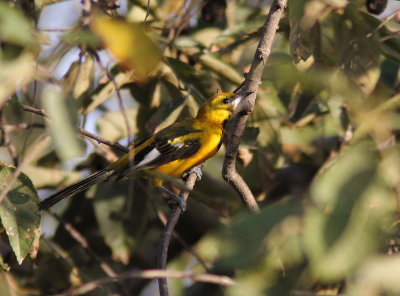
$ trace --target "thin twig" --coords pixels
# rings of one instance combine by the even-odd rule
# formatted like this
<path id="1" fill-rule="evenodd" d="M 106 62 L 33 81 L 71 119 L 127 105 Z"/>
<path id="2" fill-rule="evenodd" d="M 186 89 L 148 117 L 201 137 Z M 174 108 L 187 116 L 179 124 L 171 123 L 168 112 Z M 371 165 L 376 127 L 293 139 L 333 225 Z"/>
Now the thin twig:
<path id="1" fill-rule="evenodd" d="M 148 16 L 149 18 L 150 12 L 150 0 L 148 0 L 147 6 L 145 20 L 144 18 L 144 23 L 146 23 Z"/>
<path id="2" fill-rule="evenodd" d="M 230 277 L 211 274 L 195 274 L 190 272 L 176 271 L 168 270 L 170 271 L 154 269 L 153 270 L 135 271 L 131 271 L 120 274 L 115 277 L 111 277 L 97 280 L 89 282 L 77 287 L 70 289 L 64 293 L 56 294 L 58 296 L 62 296 L 79 295 L 86 294 L 92 291 L 100 286 L 102 286 L 118 281 L 135 278 L 147 279 L 164 278 L 168 278 L 189 279 L 193 281 L 200 282 L 204 282 L 218 285 L 229 286 L 236 284 Z"/>
<path id="3" fill-rule="evenodd" d="M 204 269 L 205 271 L 209 272 L 209 268 L 206 263 L 201 257 L 191 246 L 187 244 L 181 236 L 175 231 L 173 231 L 173 235 L 176 240 L 184 247 L 186 251 L 192 255 Z M 159 210 L 155 209 L 154 209 L 159 219 L 164 226 L 165 227 L 168 221 L 164 214 Z"/>
<path id="4" fill-rule="evenodd" d="M 384 18 L 382 20 L 380 24 L 371 32 L 366 35 L 367 38 L 370 38 L 375 33 L 378 31 L 390 21 L 394 18 L 396 17 L 396 16 L 400 11 L 400 9 L 398 9 L 396 10 Z"/>
<path id="5" fill-rule="evenodd" d="M 100 67 L 106 74 L 109 80 L 113 83 L 118 101 L 121 112 L 122 113 L 125 125 L 126 125 L 128 142 L 127 146 L 129 146 L 131 142 L 131 138 L 132 136 L 130 127 L 128 119 L 125 108 L 124 107 L 121 94 L 117 83 L 107 67 L 102 65 L 100 58 L 97 52 L 93 52 L 96 61 Z"/>
<path id="6" fill-rule="evenodd" d="M 171 211 L 171 212 L 164 230 L 160 243 L 158 260 L 157 264 L 158 268 L 162 270 L 166 270 L 167 259 L 168 255 L 168 249 L 173 232 L 176 225 L 182 212 L 182 210 L 179 206 L 175 206 Z M 168 291 L 167 278 L 163 277 L 158 279 L 160 296 L 169 296 Z M 197 179 L 197 175 L 194 173 L 190 173 L 184 185 L 189 189 L 192 190 Z M 188 191 L 181 191 L 180 195 L 186 203 L 190 192 Z"/>
<path id="7" fill-rule="evenodd" d="M 260 83 L 265 64 L 270 54 L 273 40 L 278 26 L 281 15 L 286 6 L 286 0 L 273 0 L 269 14 L 263 28 L 260 41 L 257 48 L 250 70 L 246 77 L 245 83 L 240 92 L 253 92 L 253 94 L 248 96 L 241 105 L 232 128 L 232 133 L 227 148 L 225 156 L 222 175 L 225 180 L 237 191 L 242 200 L 251 211 L 258 212 L 259 208 L 257 203 L 250 189 L 243 179 L 237 171 L 235 165 L 239 144 L 243 134 L 248 117 L 254 108 L 257 89 Z"/>
<path id="8" fill-rule="evenodd" d="M 82 135 L 92 139 L 99 143 L 101 143 L 126 153 L 130 150 L 128 148 L 122 145 L 117 142 L 113 142 L 96 135 L 85 130 L 79 127 L 78 132 Z M 39 109 L 26 105 L 22 104 L 21 107 L 23 111 L 31 112 L 32 113 L 48 118 L 48 116 L 44 110 L 43 109 Z"/>
<path id="9" fill-rule="evenodd" d="M 64 228 L 79 245 L 93 258 L 99 263 L 100 267 L 107 276 L 116 278 L 117 274 L 110 265 L 99 257 L 90 247 L 88 242 L 84 236 L 71 224 L 67 222 L 58 215 L 51 208 L 47 210 Z M 129 295 L 129 293 L 124 286 L 118 284 L 117 288 L 121 291 L 122 295 Z"/>

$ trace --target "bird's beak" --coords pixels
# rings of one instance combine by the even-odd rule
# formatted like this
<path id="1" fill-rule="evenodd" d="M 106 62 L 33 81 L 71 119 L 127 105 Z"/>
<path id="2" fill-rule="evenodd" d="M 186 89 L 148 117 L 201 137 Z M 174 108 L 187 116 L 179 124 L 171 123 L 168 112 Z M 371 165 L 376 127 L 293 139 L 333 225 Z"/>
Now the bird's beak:
<path id="1" fill-rule="evenodd" d="M 232 102 L 233 102 L 234 109 L 235 108 L 236 108 L 242 100 L 253 93 L 254 92 L 251 91 L 247 92 L 241 92 L 235 95 L 235 96 Z"/>

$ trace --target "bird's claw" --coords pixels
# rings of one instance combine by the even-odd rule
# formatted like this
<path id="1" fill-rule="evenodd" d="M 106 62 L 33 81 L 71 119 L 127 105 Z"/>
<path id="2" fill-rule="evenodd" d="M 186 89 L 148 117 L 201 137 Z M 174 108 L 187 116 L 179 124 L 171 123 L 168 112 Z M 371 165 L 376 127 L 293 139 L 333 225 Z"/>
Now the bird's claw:
<path id="1" fill-rule="evenodd" d="M 173 192 L 166 188 L 162 186 L 159 187 L 159 188 L 166 193 L 173 199 L 168 202 L 169 204 L 174 203 L 178 205 L 184 213 L 185 210 L 186 212 L 186 203 L 183 198 L 179 196 Z"/>
<path id="2" fill-rule="evenodd" d="M 182 174 L 182 177 L 185 181 L 191 173 L 195 173 L 197 175 L 197 179 L 199 182 L 202 178 L 202 173 L 203 175 L 201 168 L 198 166 L 196 166 L 187 171 Z"/>
<path id="3" fill-rule="evenodd" d="M 170 208 L 174 208 L 177 205 L 181 208 L 182 212 L 186 211 L 186 205 L 185 201 L 181 198 L 177 199 L 174 197 L 172 197 L 172 199 L 168 201 L 168 206 L 169 204 Z"/>

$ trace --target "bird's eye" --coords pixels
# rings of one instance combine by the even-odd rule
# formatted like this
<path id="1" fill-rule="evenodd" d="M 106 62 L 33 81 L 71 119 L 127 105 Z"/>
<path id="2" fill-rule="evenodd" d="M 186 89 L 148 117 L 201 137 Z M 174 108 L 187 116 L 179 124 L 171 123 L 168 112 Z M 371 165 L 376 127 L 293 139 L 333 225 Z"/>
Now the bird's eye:
<path id="1" fill-rule="evenodd" d="M 224 104 L 228 104 L 229 103 L 229 99 L 225 98 L 222 102 Z"/>

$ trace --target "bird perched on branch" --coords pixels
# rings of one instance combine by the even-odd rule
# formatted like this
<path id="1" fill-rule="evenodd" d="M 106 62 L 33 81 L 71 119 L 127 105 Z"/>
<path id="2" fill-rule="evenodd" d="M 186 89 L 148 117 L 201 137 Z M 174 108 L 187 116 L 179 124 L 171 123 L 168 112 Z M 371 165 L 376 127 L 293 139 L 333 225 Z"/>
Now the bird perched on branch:
<path id="1" fill-rule="evenodd" d="M 199 109 L 196 117 L 175 123 L 150 136 L 133 147 L 130 151 L 118 160 L 107 167 L 68 187 L 50 196 L 39 203 L 39 210 L 46 209 L 63 199 L 70 197 L 88 188 L 93 185 L 111 178 L 131 177 L 145 170 L 149 172 L 146 176 L 151 179 L 153 185 L 159 187 L 171 195 L 179 204 L 184 211 L 185 202 L 178 196 L 162 186 L 164 176 L 179 177 L 202 163 L 209 158 L 216 154 L 220 147 L 225 126 L 239 102 L 250 93 L 235 94 L 231 93 L 219 93 L 208 99 Z"/>

